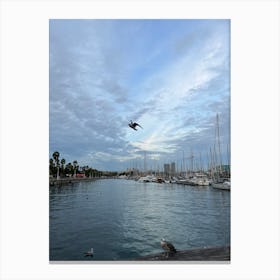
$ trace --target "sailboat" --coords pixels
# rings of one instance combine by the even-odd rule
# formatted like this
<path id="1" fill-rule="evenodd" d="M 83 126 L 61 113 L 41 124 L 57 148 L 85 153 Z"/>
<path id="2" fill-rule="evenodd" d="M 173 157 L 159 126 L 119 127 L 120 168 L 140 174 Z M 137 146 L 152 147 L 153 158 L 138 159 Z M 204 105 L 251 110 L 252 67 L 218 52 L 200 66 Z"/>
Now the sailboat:
<path id="1" fill-rule="evenodd" d="M 225 180 L 224 182 L 220 183 L 213 182 L 212 185 L 213 188 L 216 189 L 226 190 L 230 191 L 231 183 L 229 180 Z"/>

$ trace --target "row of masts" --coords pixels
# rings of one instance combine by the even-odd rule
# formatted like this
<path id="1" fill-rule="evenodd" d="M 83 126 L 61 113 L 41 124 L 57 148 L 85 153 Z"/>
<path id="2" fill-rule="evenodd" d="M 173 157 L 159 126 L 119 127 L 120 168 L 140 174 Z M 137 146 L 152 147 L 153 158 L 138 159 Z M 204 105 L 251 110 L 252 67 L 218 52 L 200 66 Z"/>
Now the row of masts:
<path id="1" fill-rule="evenodd" d="M 184 157 L 180 160 L 173 160 L 175 161 L 170 160 L 160 161 L 155 159 L 151 159 L 147 160 L 147 152 L 144 158 L 144 164 L 141 164 L 141 159 L 132 160 L 126 170 L 134 170 L 143 173 L 155 173 L 164 172 L 164 166 L 169 165 L 175 164 L 175 174 L 189 174 L 193 172 L 199 172 L 203 173 L 208 172 L 218 172 L 222 173 L 225 166 L 229 166 L 229 163 L 223 165 L 223 161 L 218 162 L 218 157 L 215 151 L 215 147 L 210 148 L 209 153 L 206 154 L 206 159 L 202 160 L 202 155 L 200 152 L 198 156 L 195 156 L 193 151 L 189 157 Z"/>

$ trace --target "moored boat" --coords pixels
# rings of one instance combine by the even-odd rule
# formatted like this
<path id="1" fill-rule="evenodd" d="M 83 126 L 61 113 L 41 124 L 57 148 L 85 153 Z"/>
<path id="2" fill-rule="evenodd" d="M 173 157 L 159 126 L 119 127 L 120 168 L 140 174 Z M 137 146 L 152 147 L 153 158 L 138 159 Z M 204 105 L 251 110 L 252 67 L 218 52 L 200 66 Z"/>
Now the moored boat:
<path id="1" fill-rule="evenodd" d="M 225 181 L 222 183 L 214 183 L 213 181 L 212 186 L 214 189 L 226 190 L 230 191 L 231 185 L 230 181 Z"/>

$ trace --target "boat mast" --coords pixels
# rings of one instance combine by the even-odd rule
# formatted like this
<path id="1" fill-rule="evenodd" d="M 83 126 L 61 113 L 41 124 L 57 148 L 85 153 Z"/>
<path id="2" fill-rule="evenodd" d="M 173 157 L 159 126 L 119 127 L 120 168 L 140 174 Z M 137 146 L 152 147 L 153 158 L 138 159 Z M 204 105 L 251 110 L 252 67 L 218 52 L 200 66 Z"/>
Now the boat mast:
<path id="1" fill-rule="evenodd" d="M 219 123 L 219 116 L 217 112 L 216 119 L 216 125 L 217 125 L 216 129 L 217 135 L 216 134 L 218 145 L 218 149 L 219 165 L 219 170 L 221 173 L 222 169 L 222 160 L 221 155 L 220 142 L 220 138 Z"/>
<path id="2" fill-rule="evenodd" d="M 213 153 L 211 149 L 211 146 L 210 148 L 210 167 L 211 177 L 212 181 L 214 179 L 215 169 L 215 162 Z"/>
<path id="3" fill-rule="evenodd" d="M 191 173 L 193 177 L 194 169 L 194 159 L 193 150 L 191 149 L 190 159 L 191 161 Z"/>
<path id="4" fill-rule="evenodd" d="M 228 167 L 228 175 L 230 178 L 230 158 L 229 149 L 229 145 L 227 145 L 227 159 L 228 163 L 227 161 Z"/>
<path id="5" fill-rule="evenodd" d="M 146 162 L 146 151 L 144 151 L 144 176 L 146 176 L 147 163 Z"/>
<path id="6" fill-rule="evenodd" d="M 185 159 L 184 150 L 183 151 L 183 160 L 182 158 L 183 164 L 183 175 L 185 172 L 185 177 L 186 175 L 185 163 Z"/>

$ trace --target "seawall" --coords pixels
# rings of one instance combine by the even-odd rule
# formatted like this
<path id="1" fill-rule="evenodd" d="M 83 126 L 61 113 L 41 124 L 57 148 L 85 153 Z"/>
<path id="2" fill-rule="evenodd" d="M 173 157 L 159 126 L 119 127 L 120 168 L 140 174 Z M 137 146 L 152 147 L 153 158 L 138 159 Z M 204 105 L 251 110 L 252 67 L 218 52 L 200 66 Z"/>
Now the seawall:
<path id="1" fill-rule="evenodd" d="M 184 250 L 177 251 L 176 253 L 168 253 L 164 252 L 157 254 L 149 255 L 138 258 L 137 261 L 230 261 L 230 246 L 224 246 L 220 247 L 207 247 L 199 248 Z"/>

